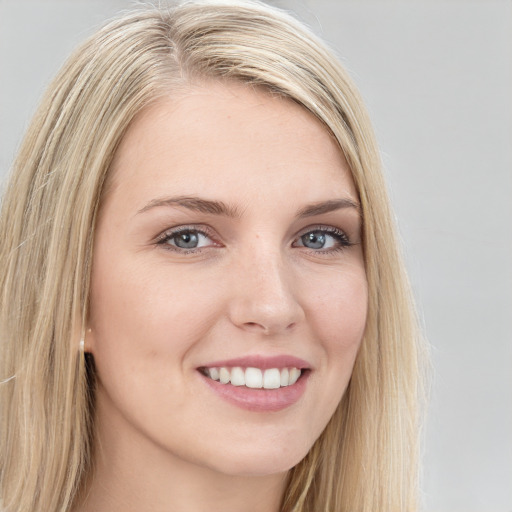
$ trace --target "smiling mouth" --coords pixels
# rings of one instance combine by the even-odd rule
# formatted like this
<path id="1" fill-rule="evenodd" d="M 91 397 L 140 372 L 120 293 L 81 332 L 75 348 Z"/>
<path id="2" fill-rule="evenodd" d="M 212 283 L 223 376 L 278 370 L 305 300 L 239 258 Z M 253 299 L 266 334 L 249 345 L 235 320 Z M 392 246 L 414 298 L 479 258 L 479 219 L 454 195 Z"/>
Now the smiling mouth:
<path id="1" fill-rule="evenodd" d="M 294 367 L 261 369 L 253 367 L 203 367 L 198 369 L 203 375 L 222 384 L 253 389 L 276 389 L 291 386 L 297 382 L 297 381 L 306 370 Z"/>

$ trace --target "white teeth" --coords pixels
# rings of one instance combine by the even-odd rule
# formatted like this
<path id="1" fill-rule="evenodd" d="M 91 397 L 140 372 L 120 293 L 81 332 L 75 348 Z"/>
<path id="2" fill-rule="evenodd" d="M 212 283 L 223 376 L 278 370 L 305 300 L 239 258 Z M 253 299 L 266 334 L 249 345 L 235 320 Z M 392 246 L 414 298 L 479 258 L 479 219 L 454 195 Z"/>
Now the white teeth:
<path id="1" fill-rule="evenodd" d="M 222 384 L 226 384 L 230 382 L 230 372 L 227 368 L 221 367 L 219 370 L 219 377 L 220 381 Z"/>
<path id="2" fill-rule="evenodd" d="M 262 371 L 257 368 L 252 368 L 250 367 L 245 370 L 245 385 L 250 388 L 254 388 L 255 389 L 263 387 L 263 380 Z"/>
<path id="3" fill-rule="evenodd" d="M 219 369 L 217 368 L 209 368 L 208 371 L 208 373 L 211 379 L 215 380 L 219 380 Z"/>
<path id="4" fill-rule="evenodd" d="M 299 369 L 295 368 L 291 368 L 289 371 L 289 385 L 292 385 L 296 383 L 301 374 L 301 372 Z"/>
<path id="5" fill-rule="evenodd" d="M 263 377 L 263 387 L 266 389 L 276 389 L 280 387 L 280 373 L 279 369 L 275 368 L 273 369 L 269 369 L 265 370 Z"/>
<path id="6" fill-rule="evenodd" d="M 242 368 L 238 367 L 234 367 L 231 371 L 231 376 L 230 381 L 233 386 L 244 386 L 245 384 L 245 380 L 244 371 Z"/>
<path id="7" fill-rule="evenodd" d="M 289 372 L 288 368 L 283 368 L 280 373 L 280 385 L 281 387 L 288 386 L 289 384 Z"/>
<path id="8" fill-rule="evenodd" d="M 234 386 L 244 386 L 255 389 L 277 389 L 295 384 L 302 373 L 300 369 L 294 367 L 279 369 L 277 368 L 267 369 L 263 371 L 259 368 L 249 367 L 245 369 L 238 367 L 229 368 L 223 367 L 206 368 L 204 373 L 213 380 L 219 381 L 222 385 L 230 383 Z"/>

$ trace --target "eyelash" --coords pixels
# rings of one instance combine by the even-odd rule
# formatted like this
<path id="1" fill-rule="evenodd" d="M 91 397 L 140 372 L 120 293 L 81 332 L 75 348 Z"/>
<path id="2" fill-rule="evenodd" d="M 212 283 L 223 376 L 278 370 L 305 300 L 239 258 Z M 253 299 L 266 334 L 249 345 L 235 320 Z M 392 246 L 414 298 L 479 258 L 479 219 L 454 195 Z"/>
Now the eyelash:
<path id="1" fill-rule="evenodd" d="M 303 247 L 311 252 L 315 254 L 323 254 L 327 255 L 339 252 L 353 245 L 349 238 L 345 232 L 335 227 L 318 225 L 316 226 L 309 227 L 304 230 L 298 235 L 297 240 L 301 240 L 305 235 L 317 232 L 328 235 L 335 239 L 336 244 L 334 247 L 325 249 L 310 249 L 303 245 L 297 247 Z"/>
<path id="2" fill-rule="evenodd" d="M 156 239 L 156 244 L 163 246 L 164 249 L 182 254 L 187 254 L 200 252 L 203 248 L 192 248 L 188 250 L 184 248 L 182 248 L 169 244 L 169 241 L 181 234 L 186 233 L 194 233 L 208 238 L 213 240 L 214 236 L 210 231 L 204 228 L 199 228 L 195 226 L 181 226 L 166 231 Z"/>
<path id="3" fill-rule="evenodd" d="M 292 244 L 293 247 L 301 247 L 314 254 L 321 254 L 328 255 L 342 251 L 348 247 L 354 245 L 344 231 L 331 226 L 324 226 L 321 225 L 309 227 L 301 232 Z M 203 227 L 199 228 L 195 226 L 182 226 L 165 231 L 156 239 L 156 245 L 162 246 L 166 250 L 173 251 L 184 255 L 189 254 L 197 253 L 209 247 L 197 247 L 189 249 L 177 247 L 168 242 L 181 234 L 190 233 L 206 237 L 213 241 L 215 246 L 214 235 L 208 230 Z M 304 245 L 294 245 L 306 235 L 316 232 L 329 236 L 335 239 L 335 247 L 324 249 L 313 249 L 309 248 Z"/>

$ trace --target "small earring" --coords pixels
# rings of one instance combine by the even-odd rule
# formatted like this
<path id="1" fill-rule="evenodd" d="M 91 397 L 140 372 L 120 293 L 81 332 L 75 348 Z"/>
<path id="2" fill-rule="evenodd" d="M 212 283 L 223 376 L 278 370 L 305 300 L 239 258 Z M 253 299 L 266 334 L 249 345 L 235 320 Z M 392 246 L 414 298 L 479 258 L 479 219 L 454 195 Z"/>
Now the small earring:
<path id="1" fill-rule="evenodd" d="M 87 333 L 91 333 L 92 331 L 91 327 L 90 329 L 89 327 L 81 338 L 79 342 L 79 350 L 81 353 L 85 353 L 85 337 Z"/>

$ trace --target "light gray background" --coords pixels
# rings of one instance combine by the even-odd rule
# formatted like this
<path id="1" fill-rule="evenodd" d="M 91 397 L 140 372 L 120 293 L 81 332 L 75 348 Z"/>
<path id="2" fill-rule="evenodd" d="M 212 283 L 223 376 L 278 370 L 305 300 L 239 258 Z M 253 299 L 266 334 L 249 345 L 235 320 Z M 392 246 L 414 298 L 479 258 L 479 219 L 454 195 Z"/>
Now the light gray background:
<path id="1" fill-rule="evenodd" d="M 426 435 L 424 482 L 426 512 L 512 512 L 512 79 L 512 2 L 508 0 L 411 0 L 407 1 L 331 0 L 270 1 L 293 10 L 335 48 L 362 91 L 375 124 L 411 276 L 426 333 L 432 345 L 435 377 Z M 45 86 L 73 47 L 108 17 L 131 4 L 130 0 L 0 0 L 0 177 L 5 175 L 30 117 Z"/>

